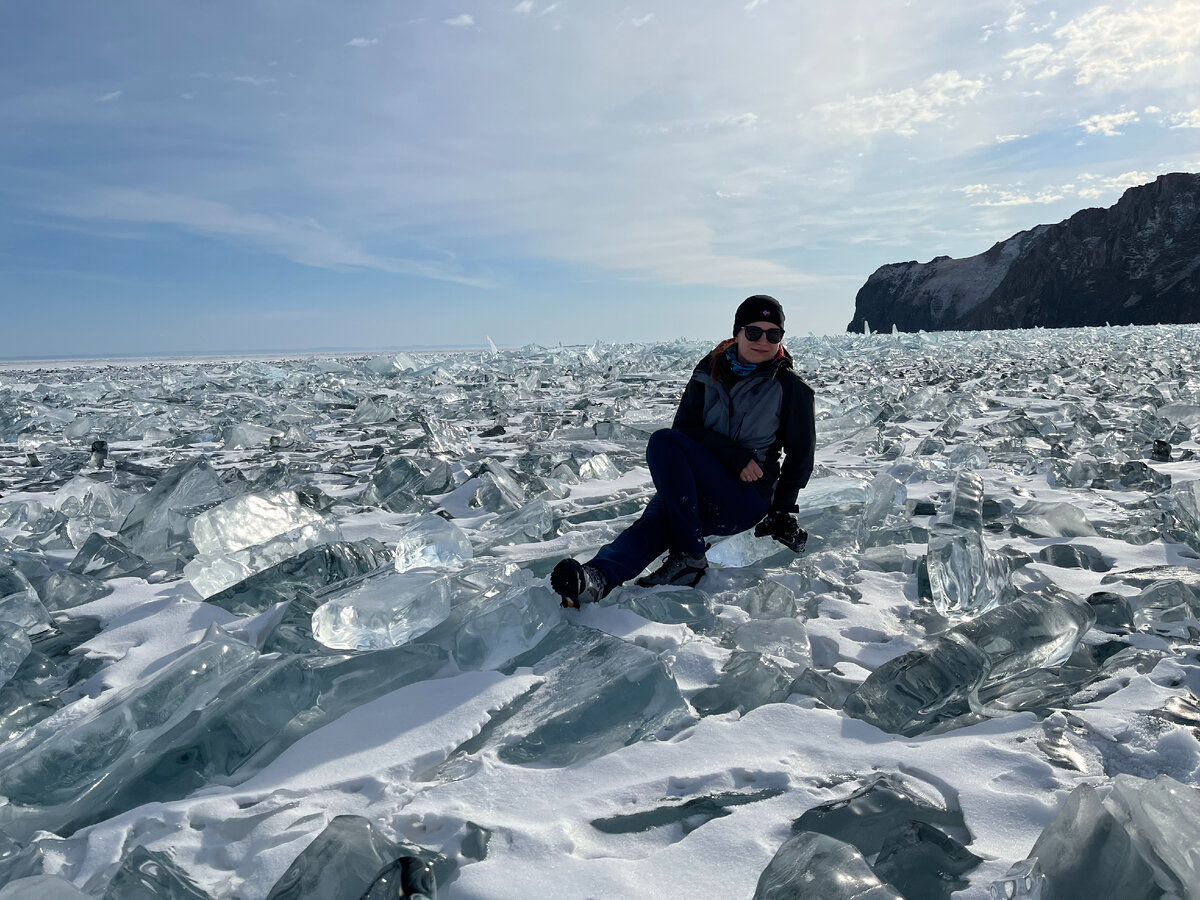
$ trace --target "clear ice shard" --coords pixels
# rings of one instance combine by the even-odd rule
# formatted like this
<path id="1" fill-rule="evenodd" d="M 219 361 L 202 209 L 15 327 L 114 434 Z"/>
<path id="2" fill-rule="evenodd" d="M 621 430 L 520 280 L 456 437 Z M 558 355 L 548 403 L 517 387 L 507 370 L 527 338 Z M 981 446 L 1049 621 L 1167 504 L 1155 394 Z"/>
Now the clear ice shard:
<path id="1" fill-rule="evenodd" d="M 30 635 L 49 628 L 50 617 L 32 584 L 20 570 L 13 566 L 0 562 L 0 622 L 8 622 L 17 625 Z"/>
<path id="2" fill-rule="evenodd" d="M 0 687 L 6 684 L 16 673 L 32 649 L 31 643 L 24 627 L 19 623 L 8 621 L 0 618 Z"/>
<path id="3" fill-rule="evenodd" d="M 942 719 L 951 718 L 979 706 L 977 694 L 981 687 L 1003 685 L 1007 680 L 1033 669 L 1052 667 L 1065 661 L 1096 618 L 1093 608 L 1064 593 L 1050 592 L 1038 595 L 1026 595 L 939 634 L 921 648 L 904 654 L 878 667 L 846 700 L 844 712 L 889 732 L 909 736 L 924 733 Z"/>
<path id="4" fill-rule="evenodd" d="M 332 649 L 373 650 L 399 646 L 426 632 L 447 618 L 451 607 L 450 582 L 445 574 L 427 570 L 415 570 L 401 573 L 392 572 L 364 578 L 328 596 L 312 615 L 312 635 L 323 645 Z"/>
<path id="5" fill-rule="evenodd" d="M 9 802 L 0 807 L 0 825 L 10 836 L 27 839 L 37 829 L 56 831 L 73 822 L 88 819 L 120 788 L 132 760 L 145 755 L 165 733 L 236 680 L 258 655 L 251 647 L 228 638 L 214 627 L 204 639 L 150 677 L 118 692 L 101 705 L 62 727 L 52 719 L 38 724 L 16 740 L 0 747 L 0 768 L 5 772 L 4 793 Z"/>
<path id="6" fill-rule="evenodd" d="M 1175 873 L 1159 862 L 1149 841 L 1140 841 L 1136 827 L 1121 819 L 1129 812 L 1110 799 L 1102 801 L 1091 784 L 1082 784 L 1070 793 L 1054 822 L 1041 833 L 1028 857 L 1036 862 L 1036 869 L 1027 873 L 1031 884 L 1028 896 L 1038 896 L 1043 900 L 1093 900 L 1097 897 L 1119 897 L 1123 900 L 1158 900 L 1164 896 L 1164 885 L 1159 878 L 1172 882 L 1178 897 L 1193 900 L 1200 889 L 1198 881 L 1180 884 Z M 1167 846 L 1184 841 L 1194 855 L 1193 832 L 1172 832 L 1168 838 Z M 1183 790 L 1195 792 L 1194 788 L 1180 786 Z"/>
<path id="7" fill-rule="evenodd" d="M 323 518 L 270 538 L 262 543 L 213 555 L 198 555 L 184 566 L 184 573 L 201 597 L 208 598 L 244 581 L 256 573 L 264 571 L 313 549 L 342 541 L 343 536 L 336 524 Z"/>
<path id="8" fill-rule="evenodd" d="M 40 592 L 43 603 L 49 611 L 58 611 L 70 609 L 108 595 L 114 589 L 102 580 L 88 575 L 77 574 L 68 570 L 54 573 L 45 581 Z"/>
<path id="9" fill-rule="evenodd" d="M 103 900 L 211 900 L 210 896 L 196 885 L 174 864 L 169 855 L 138 846 L 126 854 L 103 896 Z"/>
<path id="10" fill-rule="evenodd" d="M 799 832 L 783 843 L 759 878 L 752 900 L 906 900 L 898 892 L 877 878 L 859 851 L 851 845 L 822 834 L 811 832 Z"/>
<path id="11" fill-rule="evenodd" d="M 822 804 L 807 811 L 792 823 L 793 832 L 817 832 L 854 845 L 865 856 L 870 857 L 880 853 L 898 829 L 912 822 L 919 822 L 938 829 L 964 844 L 972 842 L 962 812 L 956 808 L 949 808 L 942 796 L 926 796 L 932 792 L 928 785 L 911 784 L 909 780 L 893 773 L 883 773 L 844 799 Z"/>
<path id="12" fill-rule="evenodd" d="M 215 557 L 246 549 L 309 525 L 322 524 L 326 517 L 302 503 L 296 491 L 285 490 L 268 493 L 253 493 L 236 496 L 196 515 L 188 522 L 188 532 L 199 555 Z"/>
<path id="13" fill-rule="evenodd" d="M 453 772 L 466 757 L 485 747 L 499 746 L 499 758 L 505 762 L 521 765 L 561 767 L 603 756 L 637 741 L 673 732 L 693 721 L 674 681 L 657 654 L 593 629 L 570 626 L 563 642 L 532 669 L 544 681 L 492 717 L 477 736 L 459 747 L 441 769 Z"/>
<path id="14" fill-rule="evenodd" d="M 983 529 L 983 509 L 984 487 L 982 478 L 974 472 L 961 472 L 956 480 L 952 498 L 950 522 L 953 526 L 978 532 Z"/>
<path id="15" fill-rule="evenodd" d="M 406 868 L 410 875 L 392 882 L 393 893 L 378 895 L 390 899 L 418 896 L 418 889 L 432 900 L 436 895 L 436 884 L 448 881 L 456 869 L 455 863 L 446 857 L 415 845 L 387 838 L 368 819 L 353 815 L 340 815 L 335 817 L 293 862 L 267 895 L 267 900 L 362 900 L 367 897 L 377 879 L 397 861 L 408 858 L 419 862 Z"/>
<path id="16" fill-rule="evenodd" d="M 87 894 L 81 891 L 68 881 L 56 875 L 33 875 L 12 880 L 0 888 L 0 900 L 95 900 Z"/>
<path id="17" fill-rule="evenodd" d="M 87 538 L 69 565 L 67 570 L 73 573 L 99 579 L 107 579 L 142 574 L 148 567 L 147 560 L 135 552 L 119 538 L 94 533 Z"/>
<path id="18" fill-rule="evenodd" d="M 377 570 L 387 563 L 388 553 L 378 541 L 369 538 L 361 541 L 325 544 L 300 553 L 256 574 L 208 598 L 208 601 L 238 615 L 256 615 L 276 603 L 293 599 L 302 591 L 317 592 L 336 584 Z"/>
<path id="19" fill-rule="evenodd" d="M 535 648 L 564 617 L 559 598 L 543 586 L 519 585 L 475 605 L 455 634 L 453 656 L 462 670 L 498 669 Z"/>
<path id="20" fill-rule="evenodd" d="M 1009 585 L 1006 568 L 1002 560 L 988 548 L 979 530 L 953 525 L 936 527 L 929 535 L 926 560 L 933 605 L 940 614 L 978 614 L 994 607 L 1004 599 Z"/>
<path id="21" fill-rule="evenodd" d="M 717 620 L 712 600 L 702 591 L 693 588 L 681 590 L 637 591 L 623 593 L 618 604 L 650 621 L 665 624 L 684 624 L 697 633 L 710 632 L 716 628 Z"/>
<path id="22" fill-rule="evenodd" d="M 952 893 L 968 887 L 970 883 L 963 876 L 978 866 L 983 860 L 957 841 L 936 828 L 919 821 L 909 821 L 890 834 L 871 868 L 880 879 L 899 890 L 906 900 L 951 900 Z"/>
<path id="23" fill-rule="evenodd" d="M 736 711 L 742 714 L 765 704 L 780 702 L 786 699 L 791 692 L 792 676 L 777 663 L 756 652 L 738 651 L 733 653 L 722 669 L 716 683 L 700 690 L 691 699 L 692 707 L 702 716 L 716 715 Z"/>
<path id="24" fill-rule="evenodd" d="M 1079 508 L 1067 502 L 1043 502 L 1031 501 L 1014 511 L 1015 524 L 1012 533 L 1030 535 L 1036 537 L 1075 537 L 1094 536 L 1098 533 Z"/>
<path id="25" fill-rule="evenodd" d="M 457 568 L 474 557 L 469 537 L 461 528 L 441 516 L 430 514 L 423 514 L 404 527 L 396 537 L 396 545 L 394 567 L 397 572 L 404 572 L 416 568 Z"/>
<path id="26" fill-rule="evenodd" d="M 165 472 L 147 494 L 141 496 L 125 518 L 118 532 L 118 537 L 129 545 L 133 551 L 154 564 L 174 563 L 188 541 L 187 522 L 189 517 L 228 498 L 232 492 L 204 457 L 178 464 Z"/>

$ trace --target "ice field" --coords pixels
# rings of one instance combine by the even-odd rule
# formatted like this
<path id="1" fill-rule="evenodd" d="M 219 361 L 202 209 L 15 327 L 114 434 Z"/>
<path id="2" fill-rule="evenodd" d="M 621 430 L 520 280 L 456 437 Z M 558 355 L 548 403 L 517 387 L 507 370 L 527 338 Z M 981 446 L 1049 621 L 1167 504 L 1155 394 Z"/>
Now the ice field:
<path id="1" fill-rule="evenodd" d="M 688 373 L 710 346 L 695 342 L 321 358 L 89 361 L 0 364 L 0 898 L 479 898 L 867 898 L 1200 899 L 1200 326 L 1155 327 L 788 338 L 785 343 L 817 396 L 817 470 L 798 500 L 810 543 L 803 556 L 747 533 L 713 544 L 710 571 L 695 589 L 624 587 L 583 611 L 561 610 L 545 576 L 567 554 L 584 560 L 638 515 L 653 491 L 643 456 L 648 434 L 669 424 Z"/>

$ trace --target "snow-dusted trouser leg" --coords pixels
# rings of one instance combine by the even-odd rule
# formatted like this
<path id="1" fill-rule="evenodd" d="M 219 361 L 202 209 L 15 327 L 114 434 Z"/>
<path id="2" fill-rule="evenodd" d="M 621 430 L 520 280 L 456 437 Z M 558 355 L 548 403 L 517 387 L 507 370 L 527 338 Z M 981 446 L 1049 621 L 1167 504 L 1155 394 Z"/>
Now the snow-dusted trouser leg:
<path id="1" fill-rule="evenodd" d="M 730 473 L 701 445 L 678 430 L 664 429 L 652 434 L 647 447 L 647 461 L 657 492 L 639 519 L 596 555 L 591 563 L 603 572 L 610 585 L 616 586 L 637 575 L 666 550 L 696 557 L 703 556 L 705 549 L 704 535 L 730 535 L 746 530 L 763 518 L 768 504 L 752 483 L 742 481 Z"/>

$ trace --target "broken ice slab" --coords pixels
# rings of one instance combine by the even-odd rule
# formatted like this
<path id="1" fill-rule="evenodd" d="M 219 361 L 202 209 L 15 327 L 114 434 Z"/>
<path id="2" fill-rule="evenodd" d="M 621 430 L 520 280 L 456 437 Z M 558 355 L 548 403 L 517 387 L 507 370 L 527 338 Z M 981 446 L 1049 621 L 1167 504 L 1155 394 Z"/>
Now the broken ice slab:
<path id="1" fill-rule="evenodd" d="M 264 448 L 268 446 L 272 437 L 278 437 L 282 435 L 282 431 L 274 428 L 247 423 L 239 423 L 226 428 L 223 433 L 224 444 L 227 449 L 241 449 Z"/>
<path id="2" fill-rule="evenodd" d="M 804 623 L 796 618 L 771 618 L 748 622 L 737 627 L 726 636 L 723 643 L 736 649 L 755 652 L 785 660 L 798 670 L 812 667 L 812 657 L 810 641 Z"/>
<path id="3" fill-rule="evenodd" d="M 622 593 L 617 604 L 635 613 L 650 621 L 665 624 L 684 624 L 697 633 L 707 633 L 713 631 L 717 624 L 713 602 L 704 592 L 694 588 L 679 590 L 640 591 L 636 590 Z"/>
<path id="4" fill-rule="evenodd" d="M 129 545 L 132 550 L 154 564 L 174 563 L 178 554 L 188 540 L 187 521 L 189 517 L 228 498 L 233 493 L 203 457 L 174 466 L 160 477 L 150 492 L 140 497 L 123 522 L 117 536 Z"/>
<path id="5" fill-rule="evenodd" d="M 267 900 L 363 900 L 368 897 L 376 880 L 397 861 L 406 858 L 417 862 L 408 868 L 408 877 L 394 880 L 391 894 L 379 894 L 390 899 L 426 895 L 432 900 L 436 895 L 437 884 L 445 884 L 456 870 L 455 862 L 442 855 L 404 841 L 395 841 L 385 836 L 368 819 L 353 815 L 338 815 L 325 828 L 292 863 L 267 896 Z"/>
<path id="6" fill-rule="evenodd" d="M 970 705 L 978 705 L 977 692 L 982 686 L 997 684 L 1030 669 L 1055 666 L 1067 659 L 1085 632 L 1094 624 L 1095 614 L 1091 607 L 1062 592 L 1043 595 L 1026 595 L 954 627 L 930 640 L 921 648 L 904 654 L 878 667 L 846 700 L 844 712 L 891 733 L 912 736 L 926 732 L 941 719 L 962 715 Z"/>
<path id="7" fill-rule="evenodd" d="M 657 654 L 607 634 L 578 626 L 566 626 L 562 645 L 532 668 L 542 682 L 495 714 L 477 736 L 461 745 L 431 777 L 454 777 L 467 757 L 486 747 L 498 746 L 501 761 L 521 765 L 560 767 L 594 759 L 641 740 L 673 733 L 693 720 L 674 681 Z"/>
<path id="8" fill-rule="evenodd" d="M 251 647 L 227 637 L 214 627 L 206 636 L 151 677 L 115 692 L 103 703 L 67 724 L 52 720 L 39 723 L 15 741 L 0 747 L 0 770 L 4 770 L 4 793 L 9 802 L 0 808 L 0 825 L 9 835 L 23 840 L 39 829 L 58 831 L 70 822 L 87 818 L 121 787 L 121 779 L 128 776 L 131 762 L 156 744 L 162 735 L 234 682 L 258 655 Z"/>
<path id="9" fill-rule="evenodd" d="M 447 618 L 451 607 L 450 584 L 445 574 L 422 569 L 401 573 L 391 572 L 365 578 L 352 585 L 325 598 L 312 617 L 313 636 L 323 645 L 332 649 L 373 650 L 399 646 L 429 630 Z"/>
<path id="10" fill-rule="evenodd" d="M 206 600 L 240 616 L 259 614 L 275 603 L 291 599 L 302 589 L 317 591 L 343 581 L 370 573 L 388 562 L 388 552 L 378 541 L 369 538 L 362 541 L 329 543 L 312 548 L 258 572 Z"/>
<path id="11" fill-rule="evenodd" d="M 168 853 L 152 851 L 138 845 L 126 854 L 103 896 L 103 900 L 211 900 L 210 895 L 203 891 L 183 872 L 175 865 Z"/>
<path id="12" fill-rule="evenodd" d="M 244 581 L 254 575 L 314 549 L 343 541 L 343 535 L 335 523 L 322 519 L 275 536 L 260 544 L 211 556 L 199 555 L 184 566 L 184 574 L 202 598 L 212 597 Z"/>
<path id="13" fill-rule="evenodd" d="M 478 531 L 478 548 L 481 553 L 499 548 L 542 542 L 555 536 L 553 511 L 544 500 L 534 500 L 517 509 L 497 516 Z"/>
<path id="14" fill-rule="evenodd" d="M 580 463 L 578 471 L 579 480 L 613 480 L 620 477 L 620 472 L 606 453 L 598 453 Z"/>
<path id="15" fill-rule="evenodd" d="M 1015 524 L 1012 529 L 1012 533 L 1038 537 L 1075 537 L 1094 536 L 1098 533 L 1079 508 L 1067 502 L 1047 502 L 1031 501 L 1014 511 Z"/>
<path id="16" fill-rule="evenodd" d="M 0 560 L 0 622 L 9 622 L 18 626 L 30 635 L 46 629 L 50 622 L 49 614 L 28 578 L 15 566 Z"/>
<path id="17" fill-rule="evenodd" d="M 432 514 L 423 514 L 405 526 L 397 535 L 394 567 L 397 572 L 404 572 L 414 568 L 456 568 L 472 558 L 473 552 L 469 537 L 463 530 L 443 517 Z"/>
<path id="18" fill-rule="evenodd" d="M 951 499 L 950 525 L 978 532 L 982 531 L 983 517 L 984 484 L 980 476 L 973 472 L 965 471 L 958 474 Z"/>
<path id="19" fill-rule="evenodd" d="M 1167 536 L 1187 544 L 1195 550 L 1200 551 L 1200 480 L 1193 480 L 1176 485 L 1166 492 L 1164 500 L 1171 519 L 1166 530 Z"/>
<path id="20" fill-rule="evenodd" d="M 100 579 L 89 575 L 77 574 L 68 570 L 51 575 L 42 586 L 40 594 L 43 603 L 49 611 L 57 611 L 69 609 L 99 599 L 112 593 L 113 588 Z"/>
<path id="21" fill-rule="evenodd" d="M 877 878 L 859 851 L 849 844 L 815 832 L 799 832 L 784 842 L 760 876 L 752 900 L 905 900 L 900 894 Z"/>
<path id="22" fill-rule="evenodd" d="M 878 878 L 899 890 L 906 900 L 951 900 L 951 894 L 970 885 L 964 876 L 984 860 L 967 850 L 962 844 L 938 829 L 919 821 L 910 821 L 889 834 L 872 867 Z"/>
<path id="23" fill-rule="evenodd" d="M 691 699 L 691 704 L 700 716 L 717 715 L 735 711 L 743 714 L 764 704 L 782 702 L 790 695 L 793 676 L 776 662 L 756 652 L 738 651 L 732 654 L 713 684 L 697 692 Z"/>
<path id="24" fill-rule="evenodd" d="M 1041 549 L 1038 554 L 1039 559 L 1059 568 L 1076 568 L 1099 572 L 1108 572 L 1112 567 L 1104 558 L 1100 551 L 1095 548 L 1083 545 L 1061 544 L 1054 544 Z"/>
<path id="25" fill-rule="evenodd" d="M 676 800 L 650 809 L 595 819 L 589 823 L 604 834 L 632 834 L 643 833 L 655 828 L 677 826 L 684 837 L 710 821 L 730 815 L 732 808 L 772 798 L 781 794 L 784 790 L 777 788 L 767 788 L 750 792 L 738 792 L 734 791 L 695 797 L 682 802 Z"/>
<path id="26" fill-rule="evenodd" d="M 23 626 L 18 623 L 7 621 L 0 619 L 0 688 L 12 678 L 28 655 L 32 646 Z"/>
<path id="27" fill-rule="evenodd" d="M 467 504 L 472 508 L 502 513 L 518 510 L 525 504 L 527 497 L 526 491 L 509 471 L 495 460 L 487 460 L 477 478 L 477 485 Z"/>
<path id="28" fill-rule="evenodd" d="M 89 895 L 81 891 L 70 882 L 56 875 L 40 874 L 19 878 L 4 885 L 0 890 L 0 900 L 93 900 Z"/>
<path id="29" fill-rule="evenodd" d="M 1096 613 L 1097 619 L 1095 627 L 1101 630 L 1119 633 L 1129 633 L 1136 629 L 1132 607 L 1128 599 L 1116 593 L 1101 590 L 1088 596 L 1087 601 Z"/>
<path id="30" fill-rule="evenodd" d="M 1162 774 L 1150 782 L 1130 775 L 1118 775 L 1109 794 L 1103 801 L 1092 784 L 1079 785 L 1068 797 L 1054 822 L 1041 833 L 1029 855 L 1040 871 L 1028 873 L 1031 881 L 1042 888 L 1041 896 L 1062 900 L 1092 900 L 1097 897 L 1119 897 L 1123 900 L 1157 900 L 1167 895 L 1193 900 L 1200 895 L 1200 863 L 1193 838 L 1200 826 L 1200 796 L 1194 787 L 1183 785 Z"/>
<path id="31" fill-rule="evenodd" d="M 1025 595 L 980 617 L 959 624 L 952 630 L 983 650 L 989 657 L 989 672 L 985 684 L 995 684 L 1032 668 L 1050 668 L 1065 661 L 1095 621 L 1095 613 L 1089 605 L 1064 591 L 1048 588 L 1041 593 Z"/>
<path id="32" fill-rule="evenodd" d="M 895 832 L 909 822 L 920 822 L 939 829 L 963 844 L 969 844 L 972 839 L 961 810 L 950 807 L 942 796 L 934 796 L 930 787 L 893 773 L 882 773 L 843 799 L 825 803 L 810 809 L 792 823 L 792 833 L 817 832 L 854 845 L 865 856 L 873 856 L 881 851 Z"/>
<path id="33" fill-rule="evenodd" d="M 533 649 L 563 620 L 563 612 L 558 597 L 543 586 L 518 585 L 503 593 L 472 606 L 455 635 L 453 657 L 462 670 L 498 669 Z"/>
<path id="34" fill-rule="evenodd" d="M 325 523 L 325 517 L 302 502 L 299 494 L 291 489 L 273 492 L 244 494 L 229 499 L 194 516 L 188 524 L 189 535 L 198 553 L 205 556 L 214 557 L 245 549 L 306 526 Z"/>
<path id="35" fill-rule="evenodd" d="M 985 543 L 980 531 L 954 526 L 939 526 L 929 534 L 926 562 L 933 605 L 941 615 L 984 613 L 1004 600 L 1011 589 L 1005 564 Z"/>
<path id="36" fill-rule="evenodd" d="M 761 574 L 751 571 L 742 576 L 727 577 L 725 573 L 709 573 L 709 584 L 720 585 L 720 589 L 710 592 L 713 602 L 735 606 L 746 611 L 751 618 L 758 619 L 792 618 L 798 614 L 795 594 L 790 588 L 771 579 L 762 578 Z"/>
<path id="37" fill-rule="evenodd" d="M 211 784 L 238 785 L 257 773 L 295 742 L 339 718 L 348 711 L 406 685 L 436 677 L 446 666 L 448 655 L 437 646 L 411 646 L 364 654 L 315 654 L 260 657 L 214 699 L 201 706 L 158 739 L 153 748 L 126 762 L 117 784 L 102 807 L 92 811 L 91 820 L 106 819 L 142 804 L 178 799 Z"/>
<path id="38" fill-rule="evenodd" d="M 1140 593 L 1128 600 L 1133 610 L 1134 621 L 1138 629 L 1181 638 L 1193 638 L 1200 634 L 1200 621 L 1196 620 L 1200 612 L 1200 602 L 1191 588 L 1186 584 L 1176 579 L 1163 579 L 1146 586 Z"/>
<path id="39" fill-rule="evenodd" d="M 907 490 L 904 485 L 891 475 L 883 471 L 869 485 L 867 499 L 862 511 L 861 524 L 865 534 L 871 530 L 884 526 L 890 517 L 902 511 L 907 498 Z"/>
<path id="40" fill-rule="evenodd" d="M 787 549 L 772 537 L 757 537 L 751 529 L 713 543 L 706 555 L 710 563 L 723 567 L 745 567 L 759 564 L 771 557 L 781 554 Z M 787 550 L 788 557 L 795 560 L 795 554 Z"/>
<path id="41" fill-rule="evenodd" d="M 406 512 L 414 507 L 416 496 L 426 476 L 416 464 L 403 456 L 386 461 L 375 471 L 367 488 L 361 496 L 361 502 L 370 505 L 376 505 L 394 512 Z"/>

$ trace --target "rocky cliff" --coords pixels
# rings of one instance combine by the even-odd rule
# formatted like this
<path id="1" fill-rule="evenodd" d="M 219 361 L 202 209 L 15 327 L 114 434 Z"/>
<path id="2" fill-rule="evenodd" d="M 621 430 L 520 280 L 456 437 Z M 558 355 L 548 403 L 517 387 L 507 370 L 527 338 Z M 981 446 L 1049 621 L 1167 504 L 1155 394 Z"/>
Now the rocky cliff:
<path id="1" fill-rule="evenodd" d="M 1127 190 L 1117 204 L 1107 209 L 1084 209 L 1059 224 L 1038 226 L 998 243 L 983 254 L 963 259 L 938 257 L 927 263 L 910 262 L 885 265 L 875 272 L 857 294 L 854 317 L 847 330 L 862 333 L 866 322 L 872 331 L 926 331 L 1200 322 L 1200 174 L 1174 173 L 1160 176 L 1152 183 Z"/>

